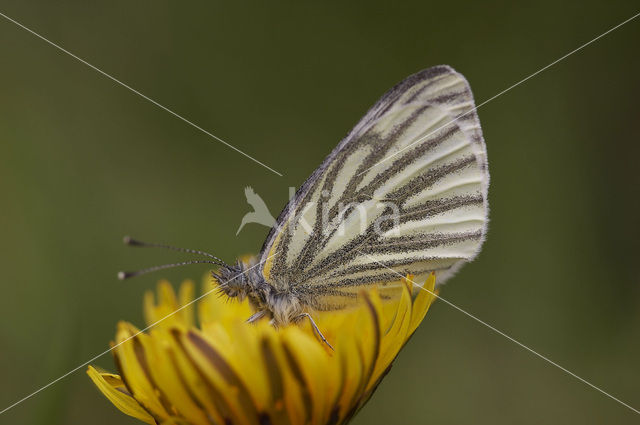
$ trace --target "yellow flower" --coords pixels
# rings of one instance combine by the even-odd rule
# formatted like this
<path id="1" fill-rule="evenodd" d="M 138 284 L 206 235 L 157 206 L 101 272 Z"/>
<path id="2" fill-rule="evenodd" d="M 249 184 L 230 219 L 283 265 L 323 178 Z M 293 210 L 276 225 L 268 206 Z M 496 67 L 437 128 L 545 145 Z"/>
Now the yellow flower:
<path id="1" fill-rule="evenodd" d="M 119 322 L 113 352 L 119 375 L 104 372 L 90 366 L 87 373 L 102 393 L 122 412 L 150 424 L 246 424 L 345 424 L 366 403 L 390 367 L 392 362 L 424 317 L 434 298 L 435 277 L 431 275 L 423 286 L 428 291 L 413 289 L 410 276 L 398 283 L 400 296 L 384 302 L 376 289 L 363 293 L 363 303 L 351 309 L 314 314 L 314 319 L 335 350 L 331 350 L 317 339 L 308 323 L 275 328 L 266 320 L 251 324 L 245 322 L 252 313 L 248 303 L 222 297 L 214 291 L 186 307 L 193 299 L 194 291 L 192 282 L 183 283 L 177 296 L 168 282 L 159 282 L 156 301 L 152 292 L 147 293 L 144 302 L 145 319 L 149 325 L 156 323 L 146 334 L 127 322 Z M 197 326 L 194 311 L 197 303 Z"/>

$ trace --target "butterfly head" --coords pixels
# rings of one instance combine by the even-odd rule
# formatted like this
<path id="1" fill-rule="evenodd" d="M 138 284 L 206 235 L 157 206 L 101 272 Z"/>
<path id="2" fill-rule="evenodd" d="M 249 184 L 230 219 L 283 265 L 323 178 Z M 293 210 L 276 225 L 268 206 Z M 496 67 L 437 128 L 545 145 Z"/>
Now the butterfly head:
<path id="1" fill-rule="evenodd" d="M 236 297 L 241 300 L 248 299 L 254 310 L 260 313 L 260 317 L 269 317 L 274 324 L 281 325 L 293 322 L 301 315 L 303 308 L 298 298 L 291 291 L 284 288 L 278 289 L 267 283 L 255 263 L 239 261 L 234 266 L 223 266 L 212 275 L 220 284 L 219 288 L 226 295 L 230 297 Z"/>
<path id="2" fill-rule="evenodd" d="M 214 278 L 219 282 L 219 289 L 226 295 L 231 298 L 238 297 L 241 301 L 250 293 L 249 280 L 243 263 L 239 262 L 235 265 L 229 265 L 223 266 L 218 270 L 212 273 Z"/>
<path id="3" fill-rule="evenodd" d="M 242 301 L 247 297 L 254 307 L 259 309 L 266 304 L 267 293 L 269 289 L 260 272 L 253 262 L 237 261 L 236 265 L 227 265 L 220 267 L 217 272 L 213 272 L 213 276 L 219 283 L 220 290 L 226 295 L 232 298 L 236 297 Z"/>

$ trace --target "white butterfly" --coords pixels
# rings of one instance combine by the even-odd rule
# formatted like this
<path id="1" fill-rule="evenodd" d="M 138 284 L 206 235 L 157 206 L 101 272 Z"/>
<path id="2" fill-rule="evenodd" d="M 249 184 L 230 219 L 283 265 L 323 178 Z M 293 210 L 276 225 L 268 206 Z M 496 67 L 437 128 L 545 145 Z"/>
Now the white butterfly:
<path id="1" fill-rule="evenodd" d="M 194 260 L 180 264 L 209 262 L 222 266 L 214 275 L 221 284 L 220 288 L 230 297 L 248 298 L 257 312 L 250 320 L 268 316 L 276 326 L 308 317 L 322 338 L 311 316 L 316 311 L 341 309 L 355 302 L 361 289 L 373 285 L 379 286 L 383 297 L 393 296 L 384 286 L 398 281 L 398 274 L 421 276 L 434 271 L 440 285 L 463 264 L 473 259 L 479 251 L 486 235 L 488 216 L 487 194 L 489 179 L 485 146 L 471 91 L 465 78 L 448 66 L 436 66 L 412 75 L 391 89 L 378 101 L 305 182 L 279 216 L 264 244 L 258 262 L 228 265 L 211 255 L 199 251 L 171 248 L 208 256 L 214 260 Z M 161 266 L 132 273 L 122 273 L 121 279 L 167 266 Z M 132 245 L 161 246 L 129 240 Z"/>
<path id="2" fill-rule="evenodd" d="M 486 234 L 488 215 L 487 193 L 489 181 L 486 151 L 470 88 L 464 77 L 447 66 L 436 66 L 412 75 L 388 91 L 329 155 L 300 188 L 280 215 L 265 242 L 257 265 L 239 262 L 234 266 L 223 266 L 216 275 L 228 296 L 247 296 L 258 310 L 257 317 L 268 316 L 277 324 L 290 323 L 312 311 L 340 309 L 353 302 L 362 287 L 397 281 L 399 276 L 386 267 L 402 274 L 422 275 L 434 271 L 440 284 L 463 264 L 478 253 Z"/>

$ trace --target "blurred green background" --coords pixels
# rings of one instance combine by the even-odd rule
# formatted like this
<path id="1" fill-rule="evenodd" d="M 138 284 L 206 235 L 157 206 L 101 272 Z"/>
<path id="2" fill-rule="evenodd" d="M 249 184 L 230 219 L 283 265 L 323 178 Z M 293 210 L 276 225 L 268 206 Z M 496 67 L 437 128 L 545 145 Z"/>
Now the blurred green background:
<path id="1" fill-rule="evenodd" d="M 208 250 L 231 262 L 238 255 L 259 251 L 267 229 L 249 224 L 236 238 L 235 231 L 247 210 L 243 188 L 251 184 L 276 214 L 288 198 L 288 186 L 298 186 L 384 91 L 411 73 L 436 64 L 448 63 L 468 77 L 478 104 L 638 12 L 637 1 L 449 2 L 283 3 L 19 1 L 0 1 L 1 11 L 284 174 L 280 178 L 0 17 L 0 268 L 2 275 L 0 306 L 0 410 L 106 349 L 119 319 L 142 325 L 141 297 L 159 278 L 200 280 L 207 267 L 181 268 L 120 283 L 115 272 L 183 258 L 169 253 L 126 249 L 120 242 L 123 235 Z M 479 109 L 489 153 L 491 226 L 482 255 L 445 286 L 442 296 L 631 405 L 640 409 L 640 296 L 638 259 L 640 230 L 639 18 Z M 393 370 L 354 424 L 440 424 L 637 423 L 640 416 L 439 301 L 395 363 Z M 93 386 L 82 369 L 0 416 L 0 423 L 138 424 L 118 412 Z M 93 363 L 113 371 L 112 358 L 107 354 Z"/>

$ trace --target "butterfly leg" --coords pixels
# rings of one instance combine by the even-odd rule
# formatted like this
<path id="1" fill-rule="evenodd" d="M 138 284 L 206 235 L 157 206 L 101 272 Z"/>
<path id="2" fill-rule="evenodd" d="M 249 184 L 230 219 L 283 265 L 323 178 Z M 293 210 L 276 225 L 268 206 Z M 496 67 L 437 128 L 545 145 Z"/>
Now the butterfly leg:
<path id="1" fill-rule="evenodd" d="M 262 310 L 255 313 L 248 318 L 246 322 L 249 323 L 253 323 L 259 320 L 264 317 L 267 313 L 265 310 Z"/>
<path id="2" fill-rule="evenodd" d="M 296 319 L 296 321 L 300 320 L 304 318 L 308 318 L 313 329 L 316 334 L 321 340 L 324 343 L 333 351 L 334 351 L 334 349 L 324 336 L 309 313 L 301 313 Z"/>

